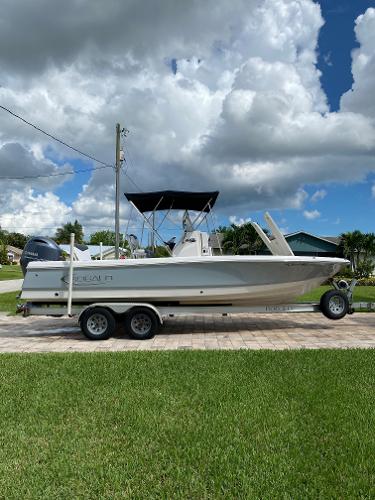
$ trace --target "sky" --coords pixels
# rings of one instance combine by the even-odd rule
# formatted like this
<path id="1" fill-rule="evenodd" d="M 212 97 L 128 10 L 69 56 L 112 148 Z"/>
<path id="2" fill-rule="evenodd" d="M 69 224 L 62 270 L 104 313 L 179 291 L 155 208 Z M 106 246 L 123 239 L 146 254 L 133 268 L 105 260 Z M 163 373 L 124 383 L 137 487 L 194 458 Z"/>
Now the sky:
<path id="1" fill-rule="evenodd" d="M 2 0 L 0 18 L 0 104 L 43 130 L 100 161 L 94 161 L 60 144 L 0 108 L 0 224 L 5 230 L 52 235 L 63 223 L 77 219 L 84 225 L 85 236 L 100 229 L 114 228 L 114 184 L 115 126 L 117 122 L 130 131 L 122 141 L 126 159 L 122 166 L 121 192 L 169 189 L 220 190 L 215 219 L 222 225 L 255 220 L 262 223 L 262 213 L 268 209 L 285 233 L 303 230 L 319 235 L 335 235 L 354 229 L 375 232 L 375 99 L 375 0 L 208 0 L 204 2 L 197 0 L 108 0 L 104 9 L 101 0 L 68 0 L 64 2 Z M 140 221 L 129 222 L 131 211 L 123 196 L 121 203 L 121 230 L 140 228 Z"/>

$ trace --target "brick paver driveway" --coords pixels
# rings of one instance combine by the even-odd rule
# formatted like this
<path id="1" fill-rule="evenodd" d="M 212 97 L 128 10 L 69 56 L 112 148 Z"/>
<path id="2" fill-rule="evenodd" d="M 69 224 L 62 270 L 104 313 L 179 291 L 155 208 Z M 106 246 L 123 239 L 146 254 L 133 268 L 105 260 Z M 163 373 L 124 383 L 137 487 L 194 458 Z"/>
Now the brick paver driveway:
<path id="1" fill-rule="evenodd" d="M 368 348 L 375 347 L 375 313 L 358 313 L 338 321 L 328 320 L 320 314 L 312 313 L 285 314 L 238 314 L 225 317 L 215 316 L 185 316 L 167 319 L 159 334 L 153 339 L 146 341 L 138 341 L 130 339 L 119 329 L 114 337 L 106 341 L 89 341 L 81 333 L 76 319 L 36 317 L 29 318 L 0 316 L 0 352 L 39 352 L 102 351 L 145 350 L 194 349 L 250 349 L 351 348 L 355 347 Z"/>

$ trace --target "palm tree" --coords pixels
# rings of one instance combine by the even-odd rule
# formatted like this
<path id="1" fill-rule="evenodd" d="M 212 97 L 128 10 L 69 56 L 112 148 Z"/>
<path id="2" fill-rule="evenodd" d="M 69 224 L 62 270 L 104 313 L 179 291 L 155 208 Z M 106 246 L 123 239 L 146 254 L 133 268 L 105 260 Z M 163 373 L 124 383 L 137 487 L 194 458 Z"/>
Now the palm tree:
<path id="1" fill-rule="evenodd" d="M 348 232 L 341 234 L 341 243 L 343 250 L 344 256 L 350 260 L 352 272 L 353 270 L 354 272 L 359 263 L 361 252 L 363 251 L 365 244 L 365 236 L 360 230 L 356 230 L 352 232 Z"/>
<path id="2" fill-rule="evenodd" d="M 263 244 L 251 223 L 247 223 L 240 226 L 233 224 L 223 232 L 224 236 L 223 241 L 223 248 L 226 252 L 234 255 L 241 254 L 246 254 L 257 253 L 261 248 Z"/>
<path id="3" fill-rule="evenodd" d="M 59 244 L 64 243 L 66 244 L 70 242 L 70 234 L 75 232 L 75 243 L 83 243 L 83 229 L 81 224 L 75 219 L 74 223 L 69 222 L 65 224 L 61 227 L 57 229 L 54 240 Z"/>
<path id="4" fill-rule="evenodd" d="M 363 253 L 364 251 L 364 259 L 367 260 L 371 257 L 375 256 L 375 233 L 366 233 L 364 236 Z"/>

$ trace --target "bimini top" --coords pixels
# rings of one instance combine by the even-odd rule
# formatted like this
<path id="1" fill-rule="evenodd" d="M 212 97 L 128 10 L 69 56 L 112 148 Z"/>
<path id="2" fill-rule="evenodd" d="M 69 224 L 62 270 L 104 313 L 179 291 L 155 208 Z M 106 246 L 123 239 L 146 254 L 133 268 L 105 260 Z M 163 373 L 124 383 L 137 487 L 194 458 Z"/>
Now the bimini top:
<path id="1" fill-rule="evenodd" d="M 129 202 L 132 202 L 141 213 L 155 211 L 176 209 L 174 210 L 192 210 L 202 212 L 209 212 L 215 203 L 220 191 L 206 192 L 170 191 L 156 191 L 158 192 L 134 193 L 124 193 Z"/>

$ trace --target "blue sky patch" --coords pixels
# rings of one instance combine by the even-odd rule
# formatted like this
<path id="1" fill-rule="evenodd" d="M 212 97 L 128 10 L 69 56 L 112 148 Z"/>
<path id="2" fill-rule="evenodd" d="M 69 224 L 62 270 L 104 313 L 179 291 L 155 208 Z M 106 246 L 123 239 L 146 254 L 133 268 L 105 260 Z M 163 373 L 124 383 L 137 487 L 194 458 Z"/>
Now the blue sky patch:
<path id="1" fill-rule="evenodd" d="M 317 67 L 322 72 L 321 81 L 322 86 L 327 96 L 331 111 L 338 111 L 340 107 L 340 99 L 343 94 L 351 88 L 353 81 L 351 70 L 351 51 L 358 46 L 355 36 L 355 19 L 360 15 L 364 13 L 368 7 L 375 6 L 375 0 L 320 0 L 316 2 L 320 4 L 325 24 L 320 31 L 318 43 L 318 48 L 319 54 Z"/>

